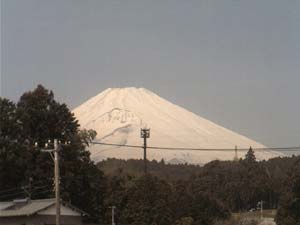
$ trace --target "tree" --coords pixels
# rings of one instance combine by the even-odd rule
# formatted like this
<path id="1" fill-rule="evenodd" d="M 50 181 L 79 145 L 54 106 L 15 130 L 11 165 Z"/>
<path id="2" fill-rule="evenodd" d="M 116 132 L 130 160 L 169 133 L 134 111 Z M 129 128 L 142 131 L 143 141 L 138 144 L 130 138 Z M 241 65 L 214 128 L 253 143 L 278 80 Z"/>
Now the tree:
<path id="1" fill-rule="evenodd" d="M 63 141 L 74 139 L 78 139 L 79 125 L 74 116 L 69 110 L 66 104 L 60 104 L 59 102 L 55 101 L 53 92 L 46 89 L 41 85 L 38 85 L 35 90 L 24 93 L 17 104 L 17 111 L 18 117 L 22 124 L 23 128 L 23 134 L 31 143 L 38 142 L 39 144 L 43 144 L 50 140 L 57 138 Z"/>
<path id="2" fill-rule="evenodd" d="M 280 202 L 280 206 L 277 213 L 276 218 L 276 223 L 279 225 L 299 225 L 300 223 L 300 199 L 295 197 L 292 193 L 286 193 L 282 198 Z"/>
<path id="3" fill-rule="evenodd" d="M 5 200 L 9 199 L 13 197 L 23 196 L 21 192 L 21 186 L 24 185 L 25 180 L 23 172 L 27 169 L 27 160 L 29 156 L 26 150 L 26 145 L 24 141 L 21 137 L 22 127 L 20 122 L 17 117 L 16 112 L 16 107 L 14 103 L 4 98 L 0 98 L 0 192 L 9 189 L 14 190 L 10 192 L 6 192 L 0 196 L 0 200 Z"/>
<path id="4" fill-rule="evenodd" d="M 216 199 L 212 196 L 207 193 L 202 192 L 204 193 L 198 192 L 200 193 L 197 193 L 193 196 L 193 200 L 191 204 L 191 213 L 192 217 L 195 221 L 194 224 L 201 225 L 210 225 L 217 221 L 218 220 L 224 220 L 229 218 L 230 217 L 230 213 L 228 209 L 218 200 Z"/>
<path id="5" fill-rule="evenodd" d="M 255 163 L 256 162 L 256 158 L 253 150 L 252 147 L 250 147 L 246 155 L 245 154 L 245 159 L 244 159 L 246 163 L 250 163 L 249 164 L 251 163 Z"/>
<path id="6" fill-rule="evenodd" d="M 299 160 L 295 162 L 295 163 L 290 171 L 290 175 L 287 181 L 286 182 L 286 186 L 287 188 L 284 195 L 282 197 L 280 201 L 279 209 L 278 209 L 276 217 L 276 223 L 279 225 L 300 225 L 300 158 Z"/>
<path id="7" fill-rule="evenodd" d="M 105 179 L 103 174 L 94 164 L 90 159 L 90 153 L 84 149 L 89 141 L 97 135 L 94 131 L 86 131 L 80 132 L 78 122 L 67 106 L 56 101 L 53 92 L 46 89 L 39 84 L 35 90 L 24 93 L 21 97 L 16 107 L 13 104 L 6 101 L 2 101 L 1 110 L 5 116 L 6 124 L 1 132 L 1 140 L 7 136 L 22 146 L 25 145 L 26 149 L 20 152 L 19 147 L 12 151 L 17 151 L 19 155 L 14 158 L 17 162 L 25 160 L 26 166 L 20 167 L 19 174 L 23 179 L 13 185 L 18 185 L 25 180 L 33 179 L 33 185 L 46 187 L 45 192 L 37 191 L 33 191 L 32 198 L 52 197 L 53 175 L 53 162 L 49 154 L 41 152 L 40 150 L 48 140 L 58 139 L 63 143 L 68 142 L 69 144 L 63 145 L 60 154 L 61 196 L 63 200 L 69 202 L 87 212 L 94 218 L 99 218 L 103 217 L 104 211 L 104 205 Z M 9 159 L 15 155 L 8 151 L 9 145 L 7 142 L 2 148 L 9 156 L 4 159 L 5 165 L 14 165 Z M 19 154 L 25 152 L 26 158 Z M 37 141 L 38 147 L 34 147 Z M 4 174 L 9 174 L 5 171 Z"/>
<path id="8" fill-rule="evenodd" d="M 146 175 L 134 181 L 132 185 L 127 189 L 126 194 L 123 200 L 123 208 L 119 210 L 121 210 L 120 220 L 119 223 L 139 225 L 147 225 L 151 224 L 168 225 L 172 223 L 173 216 L 171 208 L 170 200 L 171 196 L 171 189 L 170 185 L 163 181 L 157 178 L 150 175 Z"/>

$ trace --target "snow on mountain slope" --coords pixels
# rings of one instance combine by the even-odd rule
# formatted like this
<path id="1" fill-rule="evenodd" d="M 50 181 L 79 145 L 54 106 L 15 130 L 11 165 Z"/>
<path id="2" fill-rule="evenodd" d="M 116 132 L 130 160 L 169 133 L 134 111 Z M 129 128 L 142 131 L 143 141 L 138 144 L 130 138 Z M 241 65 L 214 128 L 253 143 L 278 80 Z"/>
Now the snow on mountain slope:
<path id="1" fill-rule="evenodd" d="M 73 111 L 82 128 L 97 130 L 97 140 L 102 142 L 119 144 L 142 145 L 143 141 L 140 137 L 140 128 L 146 126 L 151 129 L 151 135 L 148 140 L 148 146 L 179 147 L 198 148 L 228 148 L 233 149 L 236 145 L 239 148 L 249 148 L 249 146 L 256 148 L 264 147 L 263 145 L 211 122 L 167 101 L 148 90 L 143 88 L 109 88 L 76 108 Z M 154 150 L 148 149 L 147 153 L 148 159 L 164 160 L 171 163 L 185 163 L 202 164 L 215 159 L 230 160 L 234 158 L 234 151 L 230 152 L 220 151 L 192 151 Z M 138 159 L 143 157 L 143 153 L 142 149 L 108 146 L 94 145 L 89 149 L 93 160 L 98 161 L 112 157 L 124 159 L 134 158 Z M 256 157 L 259 159 L 266 159 L 280 155 L 279 153 L 270 151 L 256 151 Z M 239 157 L 245 156 L 245 152 L 239 152 Z"/>

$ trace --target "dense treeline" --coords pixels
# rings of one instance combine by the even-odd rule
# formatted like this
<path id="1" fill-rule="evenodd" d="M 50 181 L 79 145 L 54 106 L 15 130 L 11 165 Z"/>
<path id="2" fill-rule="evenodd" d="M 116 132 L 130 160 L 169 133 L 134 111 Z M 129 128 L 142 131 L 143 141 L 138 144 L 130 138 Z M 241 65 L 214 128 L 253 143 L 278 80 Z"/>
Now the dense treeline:
<path id="1" fill-rule="evenodd" d="M 284 183 L 283 192 L 284 193 L 281 198 L 280 201 L 278 211 L 276 218 L 277 225 L 300 225 L 300 160 L 299 157 L 295 163 L 294 163 L 289 171 L 288 176 Z"/>
<path id="2" fill-rule="evenodd" d="M 20 197 L 24 197 L 30 193 L 33 199 L 53 197 L 53 162 L 49 154 L 40 151 L 48 140 L 58 139 L 65 143 L 60 153 L 61 159 L 61 191 L 63 200 L 71 203 L 89 213 L 89 220 L 104 223 L 110 223 L 111 212 L 109 206 L 116 206 L 116 218 L 117 224 L 162 225 L 174 224 L 179 225 L 209 225 L 229 219 L 232 212 L 242 212 L 257 207 L 257 202 L 263 200 L 265 208 L 278 208 L 277 221 L 278 225 L 292 225 L 299 224 L 300 194 L 300 157 L 276 158 L 267 161 L 257 162 L 255 158 L 255 153 L 251 148 L 243 161 L 213 161 L 203 166 L 187 165 L 168 165 L 163 160 L 159 162 L 155 161 L 148 162 L 149 173 L 145 176 L 143 172 L 143 160 L 126 160 L 109 159 L 95 165 L 91 160 L 86 147 L 97 134 L 93 131 L 80 130 L 78 123 L 66 105 L 56 101 L 52 92 L 40 85 L 33 91 L 24 93 L 16 104 L 4 98 L 0 98 L 0 200 L 8 200 Z"/>
<path id="3" fill-rule="evenodd" d="M 116 206 L 117 210 L 116 218 L 118 224 L 167 224 L 189 224 L 210 225 L 219 220 L 229 219 L 230 215 L 230 211 L 226 208 L 222 202 L 210 195 L 204 191 L 195 189 L 192 184 L 187 181 L 180 180 L 172 182 L 168 182 L 151 175 L 144 175 L 134 178 L 130 176 L 122 176 L 118 175 L 109 178 L 108 195 L 106 204 Z"/>
<path id="4" fill-rule="evenodd" d="M 148 162 L 149 173 L 166 181 L 174 187 L 179 183 L 184 187 L 190 187 L 184 192 L 175 194 L 181 196 L 190 190 L 194 193 L 197 192 L 206 193 L 206 195 L 218 200 L 228 209 L 232 212 L 243 212 L 256 208 L 259 201 L 263 200 L 265 209 L 274 209 L 278 208 L 279 203 L 290 202 L 290 198 L 296 199 L 299 195 L 299 188 L 300 182 L 299 177 L 300 157 L 294 157 L 274 158 L 267 161 L 258 162 L 251 154 L 243 160 L 235 161 L 213 161 L 201 167 L 192 165 L 167 165 L 163 161 L 159 162 L 154 161 Z M 98 163 L 98 167 L 111 179 L 117 177 L 122 178 L 125 183 L 134 177 L 141 177 L 143 174 L 143 160 L 128 160 L 108 159 Z M 279 213 L 284 214 L 284 210 L 280 208 Z M 292 194 L 292 190 L 298 190 L 295 194 Z M 298 216 L 300 211 L 295 210 Z M 290 196 L 286 201 L 283 200 Z"/>
<path id="5" fill-rule="evenodd" d="M 150 170 L 151 175 L 155 176 L 161 179 L 169 181 L 186 180 L 190 179 L 190 177 L 196 176 L 201 171 L 202 167 L 198 165 L 178 164 L 166 164 L 163 159 L 158 162 L 155 160 L 147 161 L 147 167 L 149 172 Z M 117 176 L 127 175 L 137 177 L 144 175 L 144 162 L 141 158 L 140 160 L 132 159 L 126 160 L 111 158 L 97 163 L 98 168 L 104 172 L 108 176 L 114 176 L 119 175 Z"/>

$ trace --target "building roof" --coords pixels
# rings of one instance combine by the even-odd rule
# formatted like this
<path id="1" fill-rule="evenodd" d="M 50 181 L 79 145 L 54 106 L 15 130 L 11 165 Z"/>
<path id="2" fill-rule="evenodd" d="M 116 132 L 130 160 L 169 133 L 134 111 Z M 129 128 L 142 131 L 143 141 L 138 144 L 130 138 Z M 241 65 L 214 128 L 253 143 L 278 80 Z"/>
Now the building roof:
<path id="1" fill-rule="evenodd" d="M 0 202 L 0 217 L 22 216 L 29 216 L 34 214 L 42 210 L 46 209 L 54 204 L 55 204 L 55 199 L 43 199 L 41 200 L 29 200 L 23 204 L 20 202 L 17 203 L 12 201 L 10 202 Z"/>
<path id="2" fill-rule="evenodd" d="M 24 199 L 26 200 L 20 201 L 0 202 L 0 217 L 7 217 L 26 216 L 30 216 L 35 214 L 52 206 L 55 205 L 55 199 L 46 199 L 34 200 L 30 200 Z M 65 205 L 73 210 L 78 212 L 82 214 L 83 215 L 88 215 L 75 207 L 68 204 L 63 204 Z"/>

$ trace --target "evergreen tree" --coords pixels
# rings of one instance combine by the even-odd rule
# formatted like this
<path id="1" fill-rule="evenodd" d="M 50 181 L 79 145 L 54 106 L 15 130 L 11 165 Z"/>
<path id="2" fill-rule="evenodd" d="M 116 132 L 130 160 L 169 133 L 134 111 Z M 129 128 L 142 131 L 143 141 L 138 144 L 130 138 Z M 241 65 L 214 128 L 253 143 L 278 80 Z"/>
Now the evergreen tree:
<path id="1" fill-rule="evenodd" d="M 252 163 L 256 162 L 256 159 L 255 154 L 252 148 L 253 147 L 250 147 L 246 155 L 245 154 L 245 159 L 244 159 L 246 163 Z"/>
<path id="2" fill-rule="evenodd" d="M 10 141 L 1 146 L 1 178 L 9 176 L 16 177 L 5 171 L 4 166 L 13 166 L 17 163 L 12 163 L 10 159 L 15 159 L 21 166 L 17 167 L 19 176 L 23 178 L 15 182 L 18 186 L 23 182 L 33 178 L 33 185 L 44 186 L 48 186 L 48 191 L 42 192 L 33 192 L 32 197 L 37 198 L 52 197 L 53 182 L 53 161 L 49 154 L 39 151 L 48 140 L 59 139 L 62 143 L 69 142 L 67 145 L 62 145 L 60 155 L 61 196 L 65 201 L 69 202 L 87 212 L 94 218 L 101 218 L 104 213 L 104 205 L 105 179 L 102 172 L 96 167 L 90 159 L 90 153 L 85 150 L 86 143 L 96 135 L 94 131 L 80 131 L 78 122 L 65 104 L 61 104 L 55 100 L 53 92 L 46 89 L 39 84 L 35 90 L 24 93 L 21 97 L 16 108 L 13 104 L 6 101 L 1 101 L 1 117 L 4 121 L 5 126 L 1 127 L 1 140 L 5 140 L 9 136 Z M 10 148 L 11 139 L 19 144 L 17 148 Z M 21 151 L 19 146 L 26 146 L 25 150 Z M 34 147 L 37 141 L 38 147 Z M 2 179 L 0 184 L 4 183 Z M 27 156 L 20 155 L 21 153 Z"/>
<path id="3" fill-rule="evenodd" d="M 192 224 L 199 225 L 210 225 L 217 221 L 218 220 L 222 219 L 223 220 L 227 219 L 230 217 L 230 213 L 226 207 L 218 200 L 213 197 L 207 193 L 203 193 L 199 192 L 200 193 L 195 193 L 193 197 L 193 201 L 191 203 L 191 213 L 193 220 L 194 218 L 194 223 Z"/>
<path id="4" fill-rule="evenodd" d="M 21 187 L 25 182 L 24 172 L 27 168 L 27 160 L 29 156 L 26 150 L 26 145 L 24 140 L 21 136 L 22 131 L 22 127 L 20 122 L 17 117 L 16 112 L 16 107 L 14 103 L 4 98 L 0 98 L 0 192 L 3 193 L 3 191 L 9 189 L 13 190 L 9 192 L 6 192 L 0 196 L 0 200 L 5 200 L 16 197 L 21 197 L 24 195 L 21 193 Z M 18 193 L 20 194 L 13 194 Z"/>
<path id="5" fill-rule="evenodd" d="M 123 224 L 144 225 L 155 224 L 164 225 L 168 225 L 172 223 L 173 218 L 173 214 L 171 208 L 171 189 L 170 185 L 163 181 L 157 178 L 150 175 L 146 175 L 134 181 L 132 185 L 127 189 L 126 194 L 123 200 L 123 206 L 121 214 L 119 223 Z"/>

